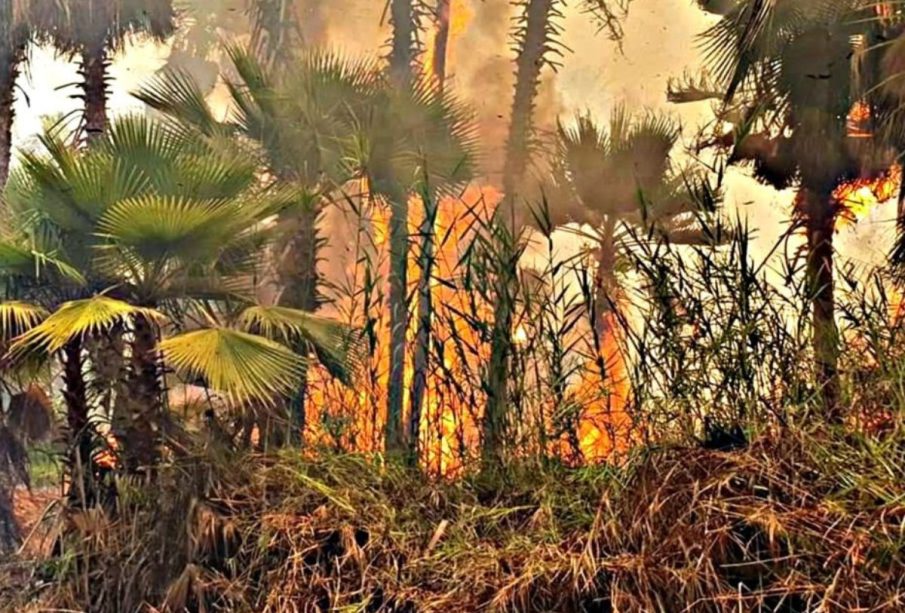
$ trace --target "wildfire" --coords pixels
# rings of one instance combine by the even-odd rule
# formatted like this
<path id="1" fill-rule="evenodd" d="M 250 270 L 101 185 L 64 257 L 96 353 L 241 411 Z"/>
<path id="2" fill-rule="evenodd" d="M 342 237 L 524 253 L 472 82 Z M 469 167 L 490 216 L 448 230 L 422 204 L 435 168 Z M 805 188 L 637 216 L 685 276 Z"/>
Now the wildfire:
<path id="1" fill-rule="evenodd" d="M 455 42 L 467 29 L 474 16 L 474 11 L 469 4 L 468 0 L 450 0 L 449 13 L 449 38 L 446 61 L 452 65 L 455 53 Z M 437 39 L 440 28 L 439 19 L 426 33 L 424 44 L 424 52 L 422 60 L 423 71 L 425 75 L 436 76 L 433 71 L 436 63 L 437 45 Z"/>
<path id="2" fill-rule="evenodd" d="M 853 223 L 863 218 L 875 207 L 896 197 L 902 180 L 902 171 L 900 166 L 894 166 L 892 169 L 878 177 L 871 179 L 859 179 L 842 185 L 834 191 L 833 196 L 836 201 L 843 206 L 843 213 L 840 217 L 840 221 L 843 225 Z"/>
<path id="3" fill-rule="evenodd" d="M 480 378 L 490 356 L 490 344 L 470 317 L 492 321 L 493 304 L 475 304 L 475 294 L 460 284 L 444 281 L 460 279 L 463 251 L 476 227 L 476 221 L 487 221 L 503 195 L 491 187 L 472 186 L 459 196 L 440 200 L 435 224 L 436 260 L 431 290 L 434 309 L 432 363 L 429 369 L 421 421 L 420 445 L 425 468 L 435 475 L 454 476 L 460 473 L 468 459 L 480 456 L 482 408 L 486 400 Z M 379 310 L 383 286 L 374 292 L 378 306 L 356 316 L 355 325 L 364 325 L 363 317 L 376 318 L 372 323 L 376 345 L 354 391 L 341 386 L 320 369 L 313 373 L 307 407 L 309 444 L 338 447 L 359 452 L 382 452 L 390 356 L 388 314 Z M 589 360 L 581 375 L 570 381 L 567 396 L 582 409 L 573 430 L 579 441 L 581 457 L 575 461 L 596 461 L 608 458 L 623 438 L 629 421 L 624 408 L 629 394 L 625 361 L 616 336 L 608 333 L 601 351 L 605 369 L 599 369 L 600 359 Z M 374 244 L 377 270 L 371 272 L 385 279 L 388 273 L 387 212 L 380 203 L 375 203 L 368 222 L 360 226 L 373 237 L 365 243 Z M 411 200 L 409 227 L 415 244 L 409 270 L 410 296 L 418 296 L 417 238 L 425 209 L 418 199 Z M 414 371 L 411 357 L 416 336 L 418 300 L 411 305 L 410 344 L 405 377 L 407 387 L 404 401 L 407 413 L 411 409 L 410 388 Z M 533 321 L 522 321 L 512 332 L 517 353 L 530 350 L 535 333 Z M 562 408 L 542 399 L 530 409 L 552 429 L 552 415 Z M 565 441 L 553 441 L 547 451 L 565 450 Z M 354 312 L 352 304 L 336 304 L 340 312 Z M 535 428 L 527 422 L 513 424 L 513 430 Z M 537 372 L 533 366 L 526 371 Z"/>

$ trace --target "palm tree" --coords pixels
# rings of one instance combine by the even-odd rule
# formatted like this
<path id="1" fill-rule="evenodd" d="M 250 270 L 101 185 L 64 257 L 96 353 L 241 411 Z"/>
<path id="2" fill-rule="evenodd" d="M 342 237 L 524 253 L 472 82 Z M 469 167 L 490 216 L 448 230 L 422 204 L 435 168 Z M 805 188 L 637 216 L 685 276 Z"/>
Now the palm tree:
<path id="1" fill-rule="evenodd" d="M 390 0 L 389 5 L 392 30 L 391 50 L 389 60 L 390 77 L 396 85 L 402 87 L 411 83 L 414 78 L 414 64 L 417 54 L 418 16 L 413 0 Z"/>
<path id="2" fill-rule="evenodd" d="M 406 361 L 406 337 L 409 323 L 408 270 L 409 238 L 408 234 L 409 200 L 413 195 L 428 194 L 424 204 L 433 203 L 435 199 L 454 190 L 472 177 L 475 163 L 475 134 L 470 114 L 455 98 L 440 91 L 436 83 L 424 79 L 406 87 L 397 87 L 390 81 L 384 82 L 371 99 L 368 115 L 362 118 L 361 133 L 353 162 L 367 180 L 373 193 L 383 198 L 390 206 L 390 287 L 389 296 L 391 335 L 390 343 L 391 357 L 388 395 L 386 444 L 388 452 L 399 453 L 406 451 L 403 411 L 404 373 Z"/>
<path id="3" fill-rule="evenodd" d="M 733 3 L 701 3 L 723 17 L 702 36 L 723 98 L 733 108 L 738 124 L 732 132 L 720 136 L 713 142 L 731 148 L 730 162 L 754 162 L 755 176 L 778 189 L 796 185 L 795 216 L 807 235 L 806 277 L 810 295 L 816 375 L 827 417 L 833 422 L 841 419 L 838 404 L 838 330 L 835 318 L 833 237 L 837 218 L 844 207 L 832 195 L 844 182 L 878 173 L 877 160 L 884 172 L 890 163 L 881 156 L 865 156 L 863 147 L 853 147 L 847 131 L 847 116 L 863 94 L 855 85 L 852 58 L 857 56 L 851 42 L 872 32 L 875 3 L 861 0 L 739 0 Z"/>
<path id="4" fill-rule="evenodd" d="M 278 304 L 311 312 L 317 311 L 323 302 L 318 264 L 324 241 L 318 223 L 332 192 L 349 180 L 353 173 L 345 162 L 343 150 L 356 134 L 357 117 L 366 114 L 367 103 L 378 81 L 378 69 L 367 62 L 349 61 L 339 56 L 315 50 L 293 54 L 292 61 L 269 65 L 255 55 L 239 47 L 229 47 L 235 77 L 226 76 L 236 111 L 228 121 L 220 122 L 214 118 L 197 83 L 179 71 L 164 71 L 137 95 L 147 104 L 177 120 L 182 126 L 209 136 L 223 134 L 242 137 L 234 141 L 254 143 L 252 155 L 262 160 L 263 169 L 281 184 L 295 186 L 299 195 L 297 206 L 288 209 L 279 222 L 278 238 L 274 245 L 276 276 L 279 287 Z M 301 438 L 305 424 L 306 378 L 303 373 L 292 408 L 290 423 L 291 438 Z"/>
<path id="5" fill-rule="evenodd" d="M 596 271 L 595 327 L 598 338 L 602 340 L 609 332 L 608 306 L 617 294 L 616 264 L 621 260 L 620 252 L 631 242 L 626 234 L 643 237 L 653 234 L 654 239 L 667 240 L 675 244 L 701 244 L 718 240 L 698 224 L 698 214 L 712 212 L 716 206 L 716 193 L 693 168 L 676 168 L 670 158 L 680 136 L 679 126 L 668 117 L 651 114 L 633 117 L 620 105 L 611 115 L 608 127 L 600 127 L 587 115 L 577 115 L 573 126 L 559 125 L 557 150 L 552 165 L 552 181 L 547 190 L 550 229 L 572 223 L 594 227 Z"/>
<path id="6" fill-rule="evenodd" d="M 14 115 L 15 88 L 26 53 L 26 47 L 30 36 L 26 18 L 27 8 L 22 0 L 0 0 L 0 189 L 5 183 L 9 173 Z"/>
<path id="7" fill-rule="evenodd" d="M 82 152 L 49 135 L 43 139 L 48 155 L 26 154 L 21 172 L 14 174 L 6 190 L 14 229 L 6 250 L 28 253 L 29 245 L 41 245 L 60 259 L 59 270 L 81 270 L 81 278 L 46 297 L 47 291 L 39 282 L 25 297 L 46 300 L 50 316 L 14 342 L 13 354 L 60 356 L 64 359 L 67 409 L 72 426 L 87 431 L 89 411 L 83 344 L 86 339 L 107 337 L 115 330 L 125 330 L 131 339 L 131 357 L 114 404 L 114 428 L 131 471 L 154 466 L 165 420 L 161 360 L 161 323 L 169 312 L 173 327 L 188 318 L 213 324 L 205 345 L 196 338 L 174 358 L 175 364 L 207 376 L 209 383 L 240 401 L 250 398 L 272 400 L 305 360 L 286 348 L 274 350 L 273 341 L 251 338 L 238 323 L 245 308 L 253 305 L 255 272 L 273 231 L 264 221 L 295 205 L 299 198 L 294 190 L 260 185 L 257 160 L 236 154 L 234 147 L 223 146 L 222 140 L 177 132 L 142 117 L 125 117 L 112 124 L 104 137 Z M 336 367 L 344 364 L 338 337 L 308 330 L 324 324 L 302 311 L 295 329 Z M 256 348 L 282 358 L 281 367 L 257 369 L 254 355 L 247 354 Z M 90 466 L 90 447 L 81 445 L 77 459 Z M 187 359 L 192 349 L 207 352 L 194 362 Z M 297 315 L 290 308 L 286 317 Z M 217 369 L 228 369 L 223 377 Z"/>
<path id="8" fill-rule="evenodd" d="M 139 35 L 163 42 L 175 29 L 175 13 L 172 0 L 36 0 L 32 18 L 45 37 L 65 54 L 80 58 L 84 107 L 83 128 L 88 141 L 96 140 L 103 132 L 107 123 L 107 87 L 110 56 L 121 49 L 130 36 Z"/>

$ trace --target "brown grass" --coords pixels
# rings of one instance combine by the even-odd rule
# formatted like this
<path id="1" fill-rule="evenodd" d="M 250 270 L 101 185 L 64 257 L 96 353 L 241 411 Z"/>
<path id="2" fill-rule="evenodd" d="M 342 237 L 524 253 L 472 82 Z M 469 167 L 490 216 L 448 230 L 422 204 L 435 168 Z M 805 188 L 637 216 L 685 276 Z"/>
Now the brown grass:
<path id="1" fill-rule="evenodd" d="M 415 473 L 357 456 L 334 456 L 311 462 L 288 456 L 199 459 L 167 470 L 153 489 L 120 483 L 120 506 L 114 514 L 94 511 L 69 517 L 65 551 L 36 570 L 31 583 L 46 582 L 32 606 L 97 611 L 562 611 L 895 611 L 905 609 L 905 448 L 901 440 L 777 434 L 760 438 L 745 451 L 728 453 L 692 448 L 665 448 L 641 452 L 619 468 L 569 469 L 557 466 L 523 466 L 497 476 L 478 475 L 456 482 L 431 482 Z"/>

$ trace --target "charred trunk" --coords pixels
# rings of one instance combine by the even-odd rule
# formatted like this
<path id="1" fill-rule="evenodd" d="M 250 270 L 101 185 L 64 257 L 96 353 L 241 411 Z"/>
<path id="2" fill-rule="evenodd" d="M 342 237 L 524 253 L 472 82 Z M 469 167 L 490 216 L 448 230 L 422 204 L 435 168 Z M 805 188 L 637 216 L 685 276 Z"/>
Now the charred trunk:
<path id="1" fill-rule="evenodd" d="M 597 340 L 599 344 L 598 351 L 605 345 L 606 336 L 611 332 L 609 315 L 612 308 L 613 292 L 615 288 L 615 268 L 616 264 L 615 249 L 615 221 L 608 218 L 604 225 L 603 232 L 597 253 L 597 264 L 595 280 L 595 295 L 596 308 L 594 315 L 594 323 Z"/>
<path id="2" fill-rule="evenodd" d="M 107 118 L 107 74 L 108 62 L 106 45 L 105 41 L 98 41 L 83 49 L 82 56 L 81 74 L 83 79 L 84 117 L 83 122 L 86 140 L 89 144 L 99 139 L 103 134 L 106 128 Z"/>
<path id="3" fill-rule="evenodd" d="M 811 304 L 814 353 L 817 385 L 820 389 L 820 398 L 828 421 L 835 423 L 841 421 L 839 402 L 838 346 L 839 336 L 835 315 L 834 270 L 834 248 L 833 243 L 837 213 L 831 191 L 802 188 L 799 199 L 807 236 L 807 247 L 808 253 L 806 270 L 808 291 Z"/>
<path id="4" fill-rule="evenodd" d="M 437 32 L 435 42 L 432 71 L 442 92 L 445 88 L 445 84 L 447 76 L 447 70 L 448 52 L 450 36 L 451 14 L 451 0 L 438 0 L 436 12 L 437 18 Z"/>

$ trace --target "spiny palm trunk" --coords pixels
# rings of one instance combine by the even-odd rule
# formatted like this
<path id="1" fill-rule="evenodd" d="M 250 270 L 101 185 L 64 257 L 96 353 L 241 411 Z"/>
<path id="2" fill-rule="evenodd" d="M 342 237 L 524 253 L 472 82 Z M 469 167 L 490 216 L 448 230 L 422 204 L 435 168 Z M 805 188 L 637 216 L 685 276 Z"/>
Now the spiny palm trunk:
<path id="1" fill-rule="evenodd" d="M 128 413 L 123 416 L 122 430 L 125 467 L 129 473 L 152 475 L 159 456 L 160 435 L 162 424 L 162 387 L 160 379 L 160 364 L 158 350 L 158 336 L 155 323 L 144 315 L 137 315 L 133 322 L 132 356 L 128 381 L 128 399 L 126 405 Z"/>
<path id="2" fill-rule="evenodd" d="M 71 482 L 68 497 L 71 505 L 86 507 L 94 500 L 92 455 L 88 397 L 83 367 L 83 343 L 81 337 L 76 337 L 63 347 L 63 377 L 64 389 L 63 393 L 66 409 L 70 453 L 69 458 Z"/>
<path id="3" fill-rule="evenodd" d="M 390 322 L 390 368 L 387 401 L 387 420 L 385 437 L 386 453 L 396 455 L 405 452 L 403 421 L 405 374 L 407 347 L 407 333 L 409 322 L 407 287 L 408 287 L 408 273 L 409 239 L 407 227 L 408 209 L 407 195 L 401 190 L 397 189 L 390 196 L 391 215 L 390 224 L 390 267 L 389 290 Z"/>
<path id="4" fill-rule="evenodd" d="M 427 385 L 431 339 L 431 328 L 433 312 L 431 282 L 435 260 L 435 237 L 434 226 L 437 215 L 437 206 L 433 198 L 427 197 L 425 203 L 425 214 L 421 229 L 422 247 L 419 264 L 421 273 L 418 283 L 418 326 L 415 342 L 410 412 L 407 437 L 408 441 L 409 460 L 413 463 L 417 463 L 419 456 L 420 433 L 424 401 Z"/>
<path id="5" fill-rule="evenodd" d="M 436 12 L 438 24 L 434 50 L 432 71 L 442 92 L 445 88 L 447 73 L 448 51 L 450 37 L 451 15 L 451 0 L 438 0 Z"/>
<path id="6" fill-rule="evenodd" d="M 521 37 L 518 56 L 516 60 L 516 82 L 506 160 L 503 179 L 504 183 L 504 191 L 508 197 L 513 198 L 517 183 L 522 179 L 527 166 L 535 105 L 545 53 L 549 50 L 551 19 L 555 13 L 556 0 L 528 0 L 519 33 Z"/>
<path id="7" fill-rule="evenodd" d="M 806 273 L 808 290 L 811 301 L 813 332 L 813 344 L 817 382 L 821 390 L 821 399 L 827 420 L 833 423 L 841 421 L 839 401 L 838 346 L 839 335 L 835 317 L 834 281 L 834 250 L 833 243 L 835 228 L 836 214 L 831 192 L 801 188 L 799 204 L 804 215 L 808 254 Z"/>
<path id="8" fill-rule="evenodd" d="M 504 193 L 509 205 L 509 211 L 495 219 L 494 223 L 508 224 L 508 228 L 502 229 L 513 242 L 517 233 L 515 208 L 517 185 L 526 171 L 533 121 L 533 115 L 540 77 L 550 37 L 550 21 L 554 14 L 555 0 L 528 0 L 518 32 L 520 53 L 516 59 L 516 84 L 503 178 Z M 489 363 L 487 400 L 483 420 L 483 461 L 486 469 L 500 464 L 504 440 L 508 402 L 508 383 L 512 350 L 512 333 L 518 260 L 508 261 L 499 271 L 493 328 L 491 334 L 491 353 Z"/>
<path id="9" fill-rule="evenodd" d="M 12 137 L 12 129 L 14 117 L 14 93 L 16 84 L 25 52 L 25 42 L 17 31 L 11 0 L 0 0 L 0 189 L 4 186 L 8 178 L 11 155 Z"/>
<path id="10" fill-rule="evenodd" d="M 417 25 L 415 12 L 412 0 L 391 0 L 390 9 L 390 20 L 393 28 L 390 61 L 390 74 L 397 86 L 404 86 L 412 82 L 413 76 L 413 65 L 415 53 L 415 45 Z"/>
<path id="11" fill-rule="evenodd" d="M 98 41 L 85 48 L 82 54 L 81 72 L 83 80 L 84 114 L 84 127 L 86 140 L 89 144 L 99 139 L 103 134 L 106 128 L 107 118 L 107 73 L 108 63 L 106 41 Z"/>

